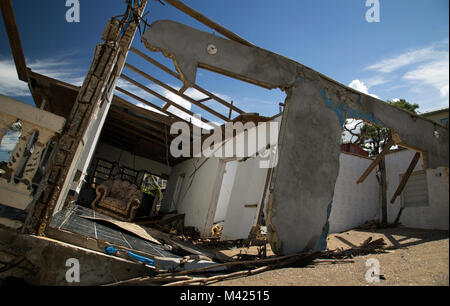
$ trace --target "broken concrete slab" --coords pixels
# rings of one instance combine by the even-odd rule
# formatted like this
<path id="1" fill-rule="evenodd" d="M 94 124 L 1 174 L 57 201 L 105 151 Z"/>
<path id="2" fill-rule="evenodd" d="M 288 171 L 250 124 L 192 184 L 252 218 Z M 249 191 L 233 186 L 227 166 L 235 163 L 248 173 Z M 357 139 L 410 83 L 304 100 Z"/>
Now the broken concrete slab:
<path id="1" fill-rule="evenodd" d="M 268 236 L 273 249 L 284 254 L 289 254 L 308 249 L 315 251 L 325 249 L 327 232 L 325 226 L 328 221 L 328 211 L 333 199 L 333 194 L 339 171 L 339 160 L 341 152 L 338 150 L 341 139 L 341 129 L 335 129 L 340 124 L 333 111 L 329 109 L 322 103 L 317 103 L 318 89 L 300 79 L 288 92 L 287 104 L 289 108 L 285 111 L 289 114 L 282 127 L 282 137 L 279 144 L 281 148 L 277 170 L 276 179 L 273 183 L 273 190 L 268 207 Z M 296 102 L 301 100 L 301 104 Z"/>
<path id="2" fill-rule="evenodd" d="M 34 236 L 18 234 L 10 230 L 0 229 L 0 256 L 2 260 L 9 262 L 17 258 L 23 258 L 22 262 L 16 266 L 0 274 L 0 278 L 4 279 L 9 277 L 13 277 L 21 279 L 31 285 L 48 286 L 80 286 L 102 285 L 145 275 L 152 275 L 153 271 L 142 264 L 129 261 L 119 258 L 46 238 Z M 80 283 L 69 283 L 66 279 L 66 275 L 71 267 L 67 265 L 69 259 L 75 259 L 79 261 L 80 267 Z"/>
<path id="3" fill-rule="evenodd" d="M 143 36 L 143 40 L 147 48 L 153 51 L 162 51 L 166 56 L 175 59 L 176 67 L 186 85 L 195 85 L 197 67 L 218 71 L 223 74 L 270 89 L 279 87 L 286 88 L 292 85 L 297 75 L 296 65 L 292 62 L 273 53 L 257 48 L 253 48 L 187 26 L 171 20 L 160 20 L 153 23 Z M 208 51 L 214 46 L 215 51 Z M 233 58 L 240 60 L 229 60 Z"/>

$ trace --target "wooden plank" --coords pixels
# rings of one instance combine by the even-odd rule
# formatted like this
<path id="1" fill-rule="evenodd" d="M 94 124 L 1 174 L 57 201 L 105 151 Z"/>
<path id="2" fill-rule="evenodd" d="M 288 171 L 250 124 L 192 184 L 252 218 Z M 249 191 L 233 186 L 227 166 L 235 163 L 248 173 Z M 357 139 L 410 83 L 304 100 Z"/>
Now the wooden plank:
<path id="1" fill-rule="evenodd" d="M 196 115 L 191 111 L 176 103 L 165 97 L 154 91 L 134 80 L 127 76 L 123 74 L 120 77 L 154 96 L 158 98 L 176 108 L 182 111 L 191 116 L 192 116 Z M 214 127 L 218 126 L 212 123 L 211 123 L 206 119 L 202 117 L 201 121 L 210 125 Z M 173 114 L 169 112 L 169 113 L 173 115 Z"/>
<path id="2" fill-rule="evenodd" d="M 19 33 L 17 24 L 11 0 L 0 0 L 0 8 L 2 13 L 5 26 L 8 37 L 18 76 L 20 81 L 28 82 L 29 78 L 27 70 L 26 62 Z"/>
<path id="3" fill-rule="evenodd" d="M 130 92 L 119 87 L 116 87 L 116 90 L 151 107 L 152 107 L 166 115 L 167 117 L 161 114 L 148 110 L 139 107 L 123 99 L 116 96 L 117 100 L 116 104 L 120 104 L 124 105 L 128 108 L 132 108 L 133 110 L 143 114 L 147 115 L 147 111 L 153 114 L 153 117 L 157 117 L 159 121 L 163 122 L 167 125 L 170 125 L 174 123 L 173 117 L 180 119 L 190 124 L 191 123 L 171 113 L 164 110 L 158 106 L 144 99 L 137 96 Z M 132 104 L 130 105 L 125 105 L 127 104 Z"/>
<path id="4" fill-rule="evenodd" d="M 139 50 L 133 47 L 131 47 L 130 50 L 155 66 L 169 74 L 174 77 L 180 80 L 181 80 L 181 76 L 177 73 L 152 58 Z"/>
<path id="5" fill-rule="evenodd" d="M 194 85 L 193 88 L 209 97 L 196 102 L 204 102 L 213 99 L 226 107 L 231 109 L 239 114 L 246 113 L 232 104 L 234 103 L 229 103 L 221 98 L 217 96 L 203 88 L 197 85 Z M 131 51 L 149 62 L 177 79 L 182 80 L 181 76 L 177 73 L 164 65 L 158 62 L 144 53 L 140 51 L 133 47 L 129 49 Z"/>
<path id="6" fill-rule="evenodd" d="M 235 103 L 229 103 L 216 95 L 204 89 L 197 85 L 193 85 L 193 88 L 206 95 L 210 97 L 216 101 L 227 107 L 231 109 L 239 114 L 244 114 L 245 112 L 234 105 L 233 104 Z"/>
<path id="7" fill-rule="evenodd" d="M 115 128 L 114 129 L 114 130 L 119 129 L 121 129 L 128 133 L 132 135 L 134 134 L 138 136 L 140 138 L 150 141 L 155 142 L 163 146 L 165 146 L 165 140 L 163 136 L 154 134 L 149 131 L 142 132 L 138 130 L 137 129 L 136 131 L 134 126 L 130 124 L 125 124 L 121 121 L 111 120 L 107 122 L 108 126 Z"/>
<path id="8" fill-rule="evenodd" d="M 178 0 L 163 0 L 183 12 L 192 17 L 203 24 L 215 30 L 219 33 L 232 40 L 250 47 L 254 47 L 254 45 L 222 26 L 203 15 L 197 11 Z"/>
<path id="9" fill-rule="evenodd" d="M 385 147 L 383 150 L 371 164 L 366 170 L 360 178 L 358 179 L 357 184 L 359 184 L 363 183 L 370 174 L 375 168 L 382 160 L 386 154 L 390 152 L 390 148 L 395 145 L 395 141 L 392 139 Z"/>
<path id="10" fill-rule="evenodd" d="M 392 199 L 391 200 L 391 204 L 394 204 L 398 196 L 402 193 L 418 162 L 421 156 L 421 152 L 417 152 L 413 158 L 411 162 L 407 171 L 403 177 Z"/>
<path id="11" fill-rule="evenodd" d="M 163 96 L 149 88 L 143 85 L 127 76 L 123 74 L 122 73 L 121 78 L 131 83 L 141 89 L 156 97 L 165 102 L 171 106 L 175 107 L 181 110 L 187 114 L 192 116 L 195 114 L 194 113 L 180 105 Z M 158 109 L 166 113 L 170 113 L 171 112 L 163 111 L 165 110 L 160 108 Z"/>
<path id="12" fill-rule="evenodd" d="M 248 204 L 244 206 L 246 207 L 244 208 L 257 208 L 258 206 L 258 204 Z"/>
<path id="13" fill-rule="evenodd" d="M 213 115 L 225 121 L 229 120 L 223 115 L 217 112 L 209 107 L 198 102 L 194 99 L 182 93 L 174 88 L 155 78 L 146 73 L 130 64 L 126 63 L 125 66 L 126 67 L 131 70 L 145 78 L 146 78 L 151 81 L 169 91 L 187 101 L 199 107 Z"/>
<path id="14" fill-rule="evenodd" d="M 229 120 L 231 120 L 232 116 L 232 112 L 233 112 L 232 108 L 230 108 L 229 114 L 229 118 L 228 116 Z M 231 104 L 232 106 L 234 103 L 234 101 L 232 101 Z"/>
<path id="15" fill-rule="evenodd" d="M 133 137 L 137 140 L 132 143 L 131 146 L 135 147 L 138 141 L 142 139 L 165 148 L 167 147 L 165 143 L 166 142 L 160 141 L 157 139 L 144 134 L 137 131 L 134 131 L 132 127 L 127 127 L 117 123 L 108 122 L 105 124 L 107 136 L 112 136 L 111 132 L 112 133 L 120 135 L 123 140 L 127 137 Z"/>
<path id="16" fill-rule="evenodd" d="M 139 130 L 147 132 L 150 128 L 160 133 L 158 136 L 164 136 L 167 130 L 165 125 L 159 125 L 143 118 L 141 118 L 125 112 L 116 110 L 111 108 L 110 113 L 111 114 L 115 114 L 114 118 L 118 120 L 122 121 L 122 117 L 126 118 L 128 120 L 127 123 L 133 126 L 136 126 Z"/>
<path id="17" fill-rule="evenodd" d="M 209 97 L 196 101 L 199 103 L 203 103 L 208 101 L 212 99 L 211 97 Z"/>

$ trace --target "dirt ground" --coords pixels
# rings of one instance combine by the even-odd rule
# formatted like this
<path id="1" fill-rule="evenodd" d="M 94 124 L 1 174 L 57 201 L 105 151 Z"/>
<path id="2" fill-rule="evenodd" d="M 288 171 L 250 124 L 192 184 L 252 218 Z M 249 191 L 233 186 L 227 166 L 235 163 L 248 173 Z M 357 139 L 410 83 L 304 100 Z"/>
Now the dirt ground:
<path id="1" fill-rule="evenodd" d="M 323 263 L 304 268 L 291 268 L 275 270 L 245 278 L 235 279 L 214 284 L 214 286 L 449 286 L 449 236 L 448 231 L 435 231 L 395 228 L 370 231 L 354 230 L 345 233 L 329 235 L 328 240 L 328 248 L 332 250 L 338 248 L 346 249 L 359 245 L 371 236 L 375 240 L 381 238 L 385 240 L 390 253 L 365 256 L 353 258 L 354 263 L 341 263 L 337 264 Z M 367 283 L 366 275 L 371 266 L 366 267 L 366 261 L 373 258 L 379 260 L 381 279 L 379 283 Z M 257 254 L 256 248 L 238 249 L 223 251 L 227 255 L 231 256 L 240 252 L 252 254 Z M 268 257 L 272 254 L 269 250 Z"/>

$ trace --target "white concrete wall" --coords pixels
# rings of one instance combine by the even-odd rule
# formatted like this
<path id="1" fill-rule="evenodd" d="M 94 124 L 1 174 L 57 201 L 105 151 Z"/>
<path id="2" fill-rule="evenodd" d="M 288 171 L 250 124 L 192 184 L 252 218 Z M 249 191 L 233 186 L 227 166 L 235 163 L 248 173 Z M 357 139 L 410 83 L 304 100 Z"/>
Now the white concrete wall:
<path id="1" fill-rule="evenodd" d="M 412 228 L 447 230 L 449 229 L 449 200 L 448 177 L 448 171 L 444 168 L 432 169 L 427 170 L 427 183 L 429 199 L 429 206 L 425 207 L 408 207 L 404 209 L 400 221 L 404 226 Z M 389 222 L 393 222 L 397 216 L 403 202 L 403 197 L 399 196 L 393 205 L 389 203 L 401 180 L 400 175 L 406 172 L 415 153 L 416 152 L 405 150 L 393 154 L 389 154 L 386 158 L 387 175 L 388 185 L 387 195 L 388 199 L 388 214 Z M 424 170 L 420 161 L 414 171 Z"/>
<path id="2" fill-rule="evenodd" d="M 89 124 L 83 137 L 83 141 L 78 145 L 77 150 L 72 163 L 70 167 L 56 206 L 54 213 L 55 214 L 63 208 L 65 201 L 70 190 L 73 190 L 79 192 L 84 182 L 84 179 L 87 174 L 87 170 L 89 166 L 96 148 L 104 123 L 109 111 L 111 104 L 105 102 L 99 110 L 97 114 L 93 116 L 93 117 Z M 81 174 L 78 180 L 76 177 L 78 170 Z"/>
<path id="3" fill-rule="evenodd" d="M 225 221 L 222 236 L 222 240 L 228 240 L 247 239 L 252 227 L 256 225 L 259 213 L 263 200 L 264 191 L 267 181 L 268 169 L 262 169 L 260 166 L 261 159 L 259 157 L 250 159 L 245 162 L 238 163 L 238 166 L 234 183 L 232 190 Z M 253 205 L 256 204 L 256 207 L 244 207 L 247 205 Z"/>
<path id="4" fill-rule="evenodd" d="M 120 165 L 139 171 L 144 170 L 161 177 L 167 177 L 170 175 L 171 169 L 168 165 L 157 162 L 140 156 L 135 156 L 131 153 L 126 151 L 120 150 L 119 148 L 103 143 L 98 145 L 95 155 L 95 159 L 103 159 L 112 162 L 119 162 L 120 159 Z"/>
<path id="5" fill-rule="evenodd" d="M 379 220 L 381 213 L 381 206 L 380 187 L 375 176 L 376 170 L 374 170 L 364 183 L 357 185 L 356 181 L 372 162 L 368 159 L 342 153 L 340 160 L 340 171 L 336 185 L 334 199 L 330 221 L 330 233 L 337 233 L 352 229 L 372 220 Z M 427 185 L 429 197 L 429 207 L 410 207 L 404 209 L 400 221 L 404 227 L 415 228 L 449 230 L 449 208 L 448 171 L 444 168 L 433 169 L 427 170 Z M 400 176 L 406 172 L 415 153 L 407 149 L 386 155 L 388 214 L 388 223 L 394 223 L 403 202 L 403 195 L 399 196 L 394 205 L 389 203 L 401 180 Z M 424 170 L 420 161 L 414 171 Z"/>
<path id="6" fill-rule="evenodd" d="M 340 170 L 336 185 L 330 220 L 330 233 L 337 233 L 346 231 L 352 229 L 361 225 L 368 221 L 378 219 L 380 215 L 380 190 L 376 175 L 375 169 L 362 184 L 357 184 L 356 182 L 367 168 L 371 164 L 372 160 L 365 158 L 343 153 L 340 157 Z"/>
<path id="7" fill-rule="evenodd" d="M 214 221 L 214 223 L 223 222 L 226 218 L 231 196 L 238 167 L 238 161 L 233 161 L 226 164 L 225 171 L 218 201 Z"/>
<path id="8" fill-rule="evenodd" d="M 218 200 L 224 172 L 225 164 L 218 158 L 209 158 L 203 165 L 204 159 L 193 158 L 173 167 L 162 205 L 162 210 L 167 212 L 176 210 L 177 212 L 186 214 L 185 222 L 185 226 L 192 226 L 198 229 L 203 236 L 210 236 L 214 220 L 216 209 L 216 204 Z M 179 187 L 179 191 L 177 191 L 177 183 L 182 183 Z M 178 179 L 184 176 L 184 181 Z"/>
<path id="9" fill-rule="evenodd" d="M 88 128 L 83 138 L 83 142 L 85 143 L 85 148 L 77 165 L 77 169 L 76 170 L 81 172 L 81 176 L 79 180 L 72 183 L 71 190 L 76 190 L 74 191 L 79 192 L 83 185 L 85 177 L 88 175 L 88 169 L 90 165 L 96 149 L 98 145 L 98 141 L 100 136 L 106 119 L 111 105 L 110 103 L 104 103 L 100 109 L 95 119 L 91 123 Z"/>

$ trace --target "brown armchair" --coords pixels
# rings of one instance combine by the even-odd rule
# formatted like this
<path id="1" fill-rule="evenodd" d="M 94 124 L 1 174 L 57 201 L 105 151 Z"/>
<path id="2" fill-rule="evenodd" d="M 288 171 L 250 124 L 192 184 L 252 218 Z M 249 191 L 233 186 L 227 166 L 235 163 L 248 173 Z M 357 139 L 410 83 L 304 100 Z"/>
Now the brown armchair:
<path id="1" fill-rule="evenodd" d="M 138 209 L 142 202 L 143 198 L 143 193 L 138 189 L 136 185 L 132 184 L 127 181 L 123 181 L 119 179 L 113 179 L 115 180 L 110 180 L 98 186 L 96 190 L 97 197 L 91 204 L 92 209 L 122 221 L 130 222 L 134 220 Z"/>

